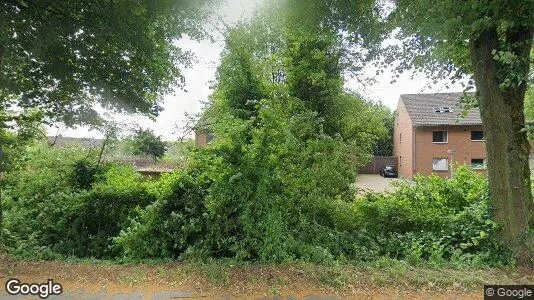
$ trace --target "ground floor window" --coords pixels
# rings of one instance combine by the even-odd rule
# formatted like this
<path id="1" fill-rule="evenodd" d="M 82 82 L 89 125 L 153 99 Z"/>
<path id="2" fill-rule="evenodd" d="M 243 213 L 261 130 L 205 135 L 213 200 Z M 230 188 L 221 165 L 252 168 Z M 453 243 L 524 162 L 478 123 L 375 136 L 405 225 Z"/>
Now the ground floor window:
<path id="1" fill-rule="evenodd" d="M 475 159 L 471 159 L 471 167 L 474 169 L 484 169 L 486 168 L 485 159 L 477 158 L 473 158 Z"/>
<path id="2" fill-rule="evenodd" d="M 433 170 L 436 171 L 447 171 L 448 169 L 448 160 L 445 158 L 434 158 L 433 161 Z"/>

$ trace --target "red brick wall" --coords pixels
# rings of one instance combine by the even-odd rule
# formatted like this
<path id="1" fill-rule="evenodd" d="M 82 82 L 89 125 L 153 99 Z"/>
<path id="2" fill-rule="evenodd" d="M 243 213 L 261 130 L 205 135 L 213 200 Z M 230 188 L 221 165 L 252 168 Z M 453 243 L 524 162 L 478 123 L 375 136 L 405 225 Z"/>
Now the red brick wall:
<path id="1" fill-rule="evenodd" d="M 394 127 L 394 135 L 393 139 L 394 143 L 394 156 L 397 156 L 399 176 L 406 178 L 412 178 L 413 174 L 413 143 L 412 124 L 406 109 L 400 100 L 397 109 L 395 113 L 396 115 Z M 401 134 L 402 136 L 402 142 L 401 139 Z"/>
<path id="2" fill-rule="evenodd" d="M 200 148 L 204 148 L 207 144 L 207 132 L 205 131 L 195 131 L 195 142 L 196 146 Z"/>
<path id="3" fill-rule="evenodd" d="M 447 158 L 449 165 L 451 156 L 446 152 L 450 149 L 457 150 L 453 157 L 453 163 L 464 163 L 471 166 L 471 159 L 476 158 L 486 158 L 485 142 L 481 141 L 471 141 L 471 130 L 482 130 L 482 125 L 479 126 L 454 126 L 432 127 L 420 127 L 415 130 L 415 150 L 416 160 L 415 165 L 416 173 L 427 174 L 435 173 L 443 177 L 450 177 L 450 165 L 447 171 L 433 171 L 432 164 L 433 158 Z M 432 136 L 432 131 L 444 130 L 448 132 L 448 142 L 441 144 L 433 143 Z M 481 173 L 486 173 L 486 170 L 480 170 Z"/>

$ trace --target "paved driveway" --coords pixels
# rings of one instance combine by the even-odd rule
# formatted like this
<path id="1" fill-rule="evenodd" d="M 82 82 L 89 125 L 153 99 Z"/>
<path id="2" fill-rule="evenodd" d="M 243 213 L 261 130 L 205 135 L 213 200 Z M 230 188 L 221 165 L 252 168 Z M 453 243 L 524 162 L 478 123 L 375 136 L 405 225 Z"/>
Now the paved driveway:
<path id="1" fill-rule="evenodd" d="M 404 179 L 394 178 L 385 178 L 377 174 L 358 174 L 355 185 L 358 189 L 358 195 L 362 195 L 368 192 L 390 192 L 394 191 L 395 187 L 391 183 L 393 182 L 404 181 Z"/>

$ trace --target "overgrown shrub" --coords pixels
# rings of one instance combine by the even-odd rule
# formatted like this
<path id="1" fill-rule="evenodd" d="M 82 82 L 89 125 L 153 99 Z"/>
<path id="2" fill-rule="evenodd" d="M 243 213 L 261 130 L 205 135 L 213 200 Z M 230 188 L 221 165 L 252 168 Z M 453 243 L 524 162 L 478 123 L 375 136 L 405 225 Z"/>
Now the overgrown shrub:
<path id="1" fill-rule="evenodd" d="M 360 215 L 361 225 L 370 234 L 376 236 L 380 247 L 380 254 L 400 259 L 405 259 L 414 263 L 420 261 L 430 261 L 434 263 L 452 260 L 483 264 L 509 264 L 510 258 L 507 252 L 495 238 L 499 225 L 490 219 L 490 210 L 488 206 L 487 183 L 486 179 L 465 166 L 458 166 L 453 179 L 443 179 L 436 176 L 416 176 L 415 183 L 401 183 L 397 191 L 391 194 L 370 194 L 355 203 L 355 209 Z"/>
<path id="2" fill-rule="evenodd" d="M 148 206 L 137 219 L 132 219 L 129 227 L 121 232 L 115 241 L 123 250 L 124 255 L 134 258 L 179 258 L 182 254 L 190 252 L 201 243 L 206 237 L 208 222 L 204 201 L 209 187 L 210 181 L 207 177 L 197 172 L 179 171 L 172 174 L 164 174 L 160 180 L 153 187 L 153 194 L 157 195 L 157 200 Z"/>
<path id="3" fill-rule="evenodd" d="M 229 129 L 229 134 L 240 138 L 220 140 L 208 148 L 194 151 L 187 168 L 163 176 L 157 181 L 147 182 L 131 167 L 116 165 L 91 165 L 92 155 L 79 149 L 52 149 L 37 147 L 30 151 L 24 164 L 6 178 L 4 240 L 8 249 L 16 254 L 50 258 L 60 255 L 103 258 L 124 257 L 137 259 L 152 258 L 184 259 L 191 256 L 203 258 L 231 258 L 240 260 L 278 262 L 292 260 L 319 262 L 373 261 L 383 256 L 403 260 L 412 264 L 427 263 L 439 266 L 448 263 L 463 265 L 501 265 L 511 263 L 509 252 L 495 239 L 499 226 L 490 219 L 486 179 L 464 166 L 458 166 L 453 179 L 443 179 L 436 176 L 417 177 L 414 182 L 400 184 L 395 192 L 390 194 L 372 194 L 356 199 L 350 187 L 354 173 L 349 169 L 351 156 L 345 154 L 343 144 L 327 136 L 321 136 L 312 125 L 307 129 L 299 122 L 288 122 L 278 113 L 271 115 L 276 107 L 260 110 L 252 136 L 246 137 L 247 122 Z M 75 174 L 87 163 L 98 169 L 80 182 Z"/>
<path id="4" fill-rule="evenodd" d="M 188 168 L 161 180 L 166 182 L 156 202 L 143 211 L 140 219 L 117 239 L 118 244 L 124 247 L 126 255 L 134 257 L 162 257 L 180 258 L 186 255 L 198 255 L 204 257 L 228 257 L 240 260 L 279 261 L 298 259 L 307 259 L 317 261 L 328 261 L 344 256 L 343 243 L 347 234 L 336 228 L 348 223 L 351 216 L 343 207 L 350 208 L 348 202 L 354 195 L 350 187 L 356 171 L 350 148 L 343 142 L 321 133 L 321 125 L 313 114 L 297 105 L 289 112 L 284 102 L 261 103 L 257 118 L 253 121 L 233 118 L 219 129 L 229 138 L 219 140 L 207 149 L 197 151 Z"/>
<path id="5" fill-rule="evenodd" d="M 6 189 L 4 195 L 6 204 L 6 214 L 4 222 L 4 241 L 8 249 L 15 253 L 34 256 L 52 256 L 57 254 L 84 257 L 112 257 L 119 254 L 118 249 L 112 247 L 111 239 L 129 224 L 128 219 L 133 216 L 136 207 L 144 207 L 153 201 L 153 196 L 142 182 L 141 175 L 130 167 L 114 165 L 99 166 L 91 163 L 92 172 L 85 174 L 81 172 L 92 158 L 92 152 L 77 148 L 54 149 L 46 146 L 36 146 L 30 150 L 25 161 L 17 171 L 11 173 L 6 180 Z"/>

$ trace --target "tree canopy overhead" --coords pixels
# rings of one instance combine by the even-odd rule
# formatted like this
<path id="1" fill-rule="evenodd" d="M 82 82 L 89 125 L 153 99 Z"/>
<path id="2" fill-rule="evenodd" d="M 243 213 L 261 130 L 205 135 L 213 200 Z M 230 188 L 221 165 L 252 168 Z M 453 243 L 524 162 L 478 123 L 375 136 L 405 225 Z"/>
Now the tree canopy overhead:
<path id="1" fill-rule="evenodd" d="M 8 0 L 0 3 L 0 112 L 15 107 L 22 110 L 39 109 L 47 121 L 61 121 L 69 125 L 98 123 L 98 115 L 94 110 L 95 103 L 119 111 L 156 115 L 162 109 L 158 104 L 158 100 L 185 82 L 180 72 L 179 64 L 188 64 L 190 57 L 173 42 L 185 34 L 195 37 L 201 36 L 199 22 L 202 18 L 205 1 L 142 0 L 138 1 L 86 1 Z M 4 114 L 3 123 L 14 116 Z"/>
<path id="2" fill-rule="evenodd" d="M 288 0 L 287 4 L 294 16 L 292 20 L 298 20 L 303 24 L 314 22 L 321 25 L 315 28 L 332 30 L 340 35 L 350 48 L 361 50 L 360 58 L 373 58 L 375 53 L 381 58 L 383 67 L 395 66 L 398 72 L 414 69 L 429 74 L 436 80 L 447 78 L 453 82 L 467 75 L 472 79 L 466 88 L 476 87 L 476 100 L 471 102 L 479 106 L 486 136 L 490 198 L 494 211 L 494 218 L 503 225 L 502 237 L 506 244 L 514 249 L 520 264 L 530 266 L 534 265 L 534 204 L 532 200 L 529 165 L 529 146 L 526 135 L 524 110 L 525 92 L 529 83 L 529 69 L 532 64 L 531 52 L 534 29 L 534 0 L 458 1 L 454 0 L 340 1 L 317 2 Z M 400 44 L 380 42 L 394 35 L 400 40 Z"/>
<path id="3" fill-rule="evenodd" d="M 509 0 L 489 1 L 418 1 L 402 0 L 395 3 L 396 7 L 390 17 L 392 23 L 400 28 L 400 37 L 404 38 L 400 68 L 413 67 L 439 76 L 452 75 L 453 80 L 464 74 L 472 75 L 485 132 L 488 166 L 490 197 L 495 219 L 503 224 L 502 237 L 506 244 L 515 250 L 519 263 L 526 266 L 534 266 L 534 204 L 532 198 L 529 165 L 529 155 L 530 149 L 525 129 L 524 101 L 529 79 L 529 71 L 532 61 L 530 55 L 534 30 L 534 0 L 514 1 Z"/>

